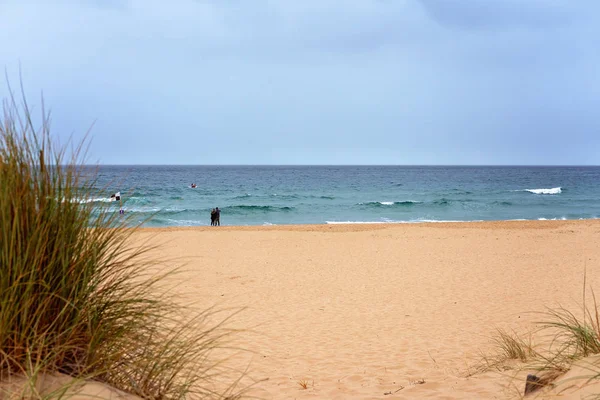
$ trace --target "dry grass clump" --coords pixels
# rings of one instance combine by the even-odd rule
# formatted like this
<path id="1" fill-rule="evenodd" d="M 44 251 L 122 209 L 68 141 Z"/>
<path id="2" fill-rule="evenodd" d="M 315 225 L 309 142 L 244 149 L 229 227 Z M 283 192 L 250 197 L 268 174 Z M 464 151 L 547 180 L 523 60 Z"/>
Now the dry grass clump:
<path id="1" fill-rule="evenodd" d="M 309 384 L 308 380 L 304 379 L 302 379 L 297 382 L 301 389 L 305 390 L 308 389 Z"/>
<path id="2" fill-rule="evenodd" d="M 516 334 L 515 332 L 509 333 L 499 328 L 496 335 L 492 339 L 498 351 L 500 360 L 517 360 L 521 362 L 526 362 L 535 358 L 537 354 L 532 345 L 531 336 L 526 340 Z"/>
<path id="3" fill-rule="evenodd" d="M 0 118 L 0 384 L 15 376 L 24 376 L 33 383 L 40 374 L 65 374 L 79 380 L 92 378 L 146 399 L 216 398 L 224 396 L 213 385 L 220 362 L 211 361 L 211 353 L 230 332 L 221 323 L 207 327 L 205 319 L 215 317 L 214 309 L 187 319 L 161 287 L 163 275 L 151 277 L 147 275 L 148 267 L 156 266 L 156 262 L 147 258 L 148 246 L 131 248 L 129 239 L 136 228 L 128 228 L 128 219 L 104 206 L 80 200 L 90 198 L 95 182 L 82 162 L 82 146 L 74 148 L 68 156 L 50 140 L 48 115 L 42 110 L 41 127 L 37 130 L 26 102 L 17 103 L 13 94 L 3 105 L 3 114 Z"/>
<path id="4" fill-rule="evenodd" d="M 491 341 L 493 345 L 494 351 L 491 355 L 486 354 L 482 354 L 479 362 L 472 366 L 466 375 L 469 376 L 493 370 L 500 371 L 505 371 L 514 369 L 517 363 L 526 363 L 537 359 L 541 356 L 534 348 L 532 341 L 532 336 L 530 335 L 525 339 L 513 331 L 509 332 L 501 329 L 497 329 L 495 334 L 492 336 Z"/>

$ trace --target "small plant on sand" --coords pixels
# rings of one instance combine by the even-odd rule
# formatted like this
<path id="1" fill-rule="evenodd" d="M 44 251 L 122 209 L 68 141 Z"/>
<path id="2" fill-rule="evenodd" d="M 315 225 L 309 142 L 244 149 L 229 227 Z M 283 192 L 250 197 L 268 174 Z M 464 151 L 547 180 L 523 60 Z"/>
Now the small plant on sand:
<path id="1" fill-rule="evenodd" d="M 147 257 L 150 246 L 131 247 L 131 235 L 135 230 L 127 219 L 112 210 L 86 201 L 96 189 L 91 168 L 82 165 L 82 147 L 75 148 L 68 154 L 50 139 L 48 115 L 42 110 L 41 127 L 37 129 L 26 102 L 17 103 L 13 94 L 3 105 L 3 113 L 0 117 L 0 386 L 18 375 L 34 382 L 39 375 L 62 374 L 79 381 L 91 378 L 145 399 L 219 398 L 232 394 L 232 388 L 225 395 L 213 385 L 220 363 L 212 360 L 211 353 L 229 332 L 219 323 L 207 327 L 206 320 L 220 318 L 211 310 L 187 319 L 181 309 L 165 293 L 162 279 L 168 274 L 148 274 L 158 262 Z"/>
<path id="2" fill-rule="evenodd" d="M 308 389 L 309 384 L 308 380 L 304 379 L 299 381 L 298 380 L 298 385 L 300 386 L 302 390 L 304 390 Z"/>
<path id="3" fill-rule="evenodd" d="M 512 334 L 498 328 L 496 335 L 492 339 L 499 353 L 498 355 L 501 360 L 517 360 L 523 362 L 528 361 L 536 357 L 537 353 L 532 346 L 531 337 L 527 340 L 520 337 L 514 332 Z"/>
<path id="4" fill-rule="evenodd" d="M 492 355 L 481 354 L 481 360 L 470 369 L 466 376 L 471 376 L 475 374 L 492 370 L 503 371 L 513 369 L 514 365 L 510 361 L 516 361 L 524 363 L 536 359 L 539 355 L 532 346 L 531 335 L 525 340 L 514 332 L 510 333 L 498 328 L 491 340 L 494 346 L 494 351 Z"/>

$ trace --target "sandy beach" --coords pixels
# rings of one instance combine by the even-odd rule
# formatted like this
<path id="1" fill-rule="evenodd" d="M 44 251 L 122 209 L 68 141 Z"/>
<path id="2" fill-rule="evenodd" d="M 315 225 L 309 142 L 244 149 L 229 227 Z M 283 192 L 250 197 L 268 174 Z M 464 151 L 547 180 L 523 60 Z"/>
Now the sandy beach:
<path id="1" fill-rule="evenodd" d="M 511 379 L 511 373 L 487 372 L 470 376 L 481 355 L 492 351 L 491 339 L 497 328 L 523 333 L 534 328 L 533 322 L 546 319 L 540 312 L 559 305 L 575 310 L 581 302 L 585 268 L 589 287 L 600 288 L 600 252 L 597 241 L 600 230 L 600 220 L 579 221 L 522 221 L 467 223 L 219 227 L 142 229 L 134 238 L 162 245 L 155 255 L 172 260 L 168 266 L 185 265 L 173 293 L 184 304 L 203 309 L 210 306 L 245 308 L 232 319 L 231 326 L 246 330 L 235 335 L 235 345 L 247 350 L 233 359 L 233 366 L 242 370 L 248 368 L 248 377 L 257 381 L 250 394 L 267 399 L 411 399 L 418 398 L 471 399 L 499 399 L 519 397 L 525 382 Z"/>

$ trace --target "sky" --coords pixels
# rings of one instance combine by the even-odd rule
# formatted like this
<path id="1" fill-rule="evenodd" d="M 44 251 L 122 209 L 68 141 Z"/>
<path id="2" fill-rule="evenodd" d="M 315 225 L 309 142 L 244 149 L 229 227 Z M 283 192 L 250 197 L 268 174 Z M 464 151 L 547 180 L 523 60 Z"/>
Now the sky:
<path id="1" fill-rule="evenodd" d="M 60 143 L 81 141 L 89 130 L 88 163 L 109 164 L 321 164 L 600 165 L 600 0 L 95 0 L 0 0 L 0 63 L 12 88 L 19 87 L 20 75 L 29 105 L 39 114 L 42 97 L 52 116 L 52 132 Z M 0 98 L 8 97 L 6 79 L 0 83 Z"/>

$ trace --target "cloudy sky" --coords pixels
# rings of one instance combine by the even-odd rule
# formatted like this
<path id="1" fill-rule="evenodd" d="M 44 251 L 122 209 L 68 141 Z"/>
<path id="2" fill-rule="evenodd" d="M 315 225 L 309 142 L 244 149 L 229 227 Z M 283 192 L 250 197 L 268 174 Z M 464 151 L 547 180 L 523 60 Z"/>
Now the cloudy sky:
<path id="1" fill-rule="evenodd" d="M 20 69 L 29 102 L 39 111 L 41 91 L 52 113 L 54 133 L 64 140 L 71 135 L 78 141 L 93 123 L 89 161 L 109 164 L 600 164 L 600 0 L 87 0 L 0 0 L 0 66 L 5 69 L 12 85 L 17 87 Z M 7 97 L 5 81 L 0 84 L 0 96 Z"/>

